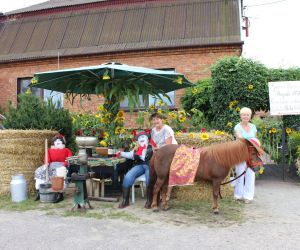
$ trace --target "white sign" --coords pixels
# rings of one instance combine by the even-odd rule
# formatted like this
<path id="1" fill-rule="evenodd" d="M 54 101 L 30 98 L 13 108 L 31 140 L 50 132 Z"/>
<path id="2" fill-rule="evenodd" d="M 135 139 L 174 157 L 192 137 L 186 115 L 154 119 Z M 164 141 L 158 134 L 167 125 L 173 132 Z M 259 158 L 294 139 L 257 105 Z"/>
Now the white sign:
<path id="1" fill-rule="evenodd" d="M 300 113 L 300 81 L 287 81 L 285 82 L 269 82 L 268 87 L 269 85 L 270 114 L 273 115 L 299 115 Z"/>

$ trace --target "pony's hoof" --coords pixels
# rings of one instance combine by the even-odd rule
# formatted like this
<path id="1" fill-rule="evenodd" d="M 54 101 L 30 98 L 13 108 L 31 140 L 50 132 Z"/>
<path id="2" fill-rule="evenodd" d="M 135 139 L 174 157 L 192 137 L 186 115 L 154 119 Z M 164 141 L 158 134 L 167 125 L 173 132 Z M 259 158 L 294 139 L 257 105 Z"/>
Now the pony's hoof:
<path id="1" fill-rule="evenodd" d="M 170 209 L 170 207 L 168 205 L 167 207 L 163 207 L 162 210 L 165 211 L 171 210 Z"/>
<path id="2" fill-rule="evenodd" d="M 214 209 L 213 212 L 216 216 L 217 215 L 219 214 L 219 209 Z"/>
<path id="3" fill-rule="evenodd" d="M 156 208 L 152 208 L 152 211 L 156 213 L 160 211 L 159 210 L 157 206 Z"/>

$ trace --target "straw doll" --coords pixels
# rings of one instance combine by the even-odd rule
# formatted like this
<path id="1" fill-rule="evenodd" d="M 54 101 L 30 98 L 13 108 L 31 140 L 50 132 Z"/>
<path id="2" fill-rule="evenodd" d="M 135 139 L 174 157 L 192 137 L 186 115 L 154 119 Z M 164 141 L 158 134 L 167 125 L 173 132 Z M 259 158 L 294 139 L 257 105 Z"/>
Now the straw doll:
<path id="1" fill-rule="evenodd" d="M 53 141 L 52 139 L 53 144 L 49 150 L 48 148 L 48 164 L 46 161 L 44 165 L 43 165 L 36 169 L 35 174 L 35 187 L 37 191 L 37 194 L 35 199 L 36 201 L 40 199 L 39 190 L 40 185 L 45 183 L 49 181 L 53 177 L 58 176 L 57 172 L 62 173 L 66 173 L 62 175 L 65 177 L 67 170 L 67 168 L 68 164 L 66 160 L 68 156 L 69 157 L 72 156 L 72 152 L 67 148 L 65 146 L 66 143 L 64 135 L 58 134 L 53 137 Z M 63 200 L 63 193 L 58 193 L 57 199 L 56 199 L 55 203 L 59 202 L 59 201 Z M 48 174 L 49 180 L 45 179 L 47 178 L 46 170 L 48 169 Z"/>

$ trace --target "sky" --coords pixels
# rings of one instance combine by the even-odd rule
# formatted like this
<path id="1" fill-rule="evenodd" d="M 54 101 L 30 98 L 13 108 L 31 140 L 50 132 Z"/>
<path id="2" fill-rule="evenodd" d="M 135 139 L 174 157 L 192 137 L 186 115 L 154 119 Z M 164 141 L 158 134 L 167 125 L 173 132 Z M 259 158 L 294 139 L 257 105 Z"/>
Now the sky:
<path id="1" fill-rule="evenodd" d="M 275 68 L 279 68 L 300 67 L 300 38 L 299 25 L 300 23 L 298 18 L 300 9 L 300 0 L 244 0 L 244 15 L 249 17 L 250 22 L 249 33 L 248 37 L 245 36 L 245 31 L 242 31 L 242 40 L 244 41 L 243 52 L 242 56 L 259 61 L 268 67 Z M 46 1 L 44 0 L 0 0 L 0 12 L 7 12 L 13 10 L 22 8 Z"/>

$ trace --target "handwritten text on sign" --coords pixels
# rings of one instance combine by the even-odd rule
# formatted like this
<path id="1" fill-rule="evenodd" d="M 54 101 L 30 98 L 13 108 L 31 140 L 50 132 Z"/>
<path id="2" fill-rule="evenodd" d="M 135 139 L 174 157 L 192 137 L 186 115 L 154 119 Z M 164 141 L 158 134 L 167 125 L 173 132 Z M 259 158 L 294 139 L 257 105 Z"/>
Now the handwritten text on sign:
<path id="1" fill-rule="evenodd" d="M 300 81 L 288 81 L 286 82 L 269 82 L 269 90 L 270 110 L 270 114 L 273 115 L 293 115 L 300 114 Z"/>

